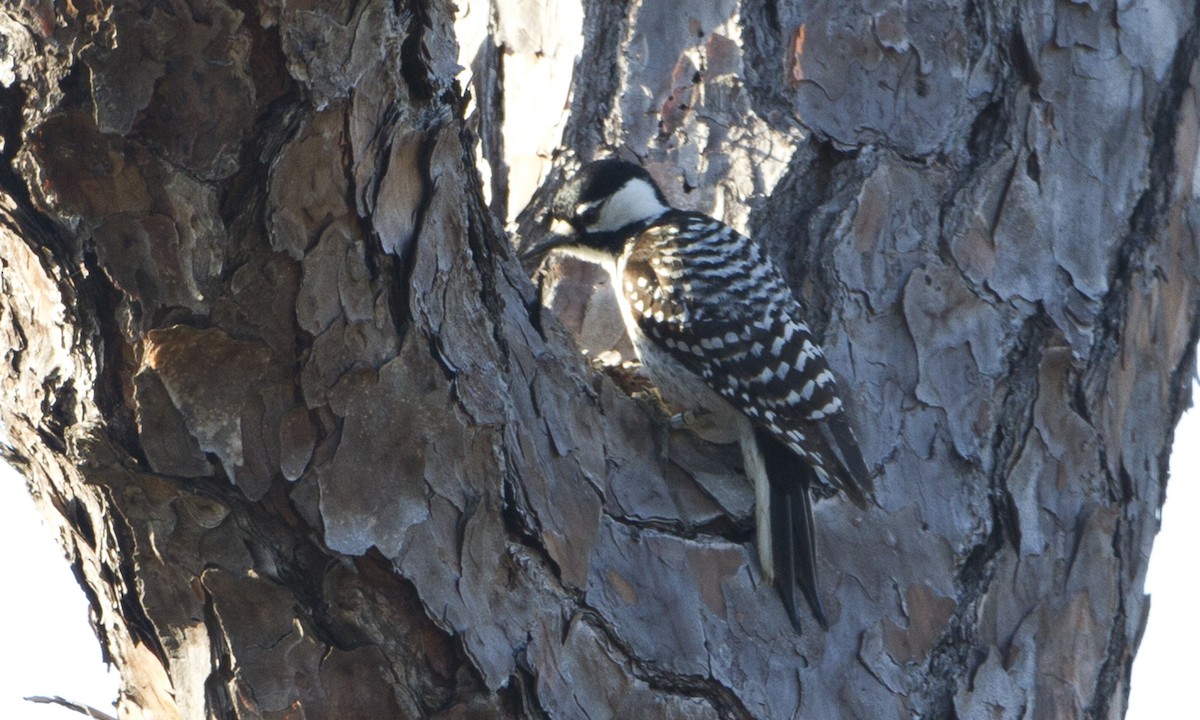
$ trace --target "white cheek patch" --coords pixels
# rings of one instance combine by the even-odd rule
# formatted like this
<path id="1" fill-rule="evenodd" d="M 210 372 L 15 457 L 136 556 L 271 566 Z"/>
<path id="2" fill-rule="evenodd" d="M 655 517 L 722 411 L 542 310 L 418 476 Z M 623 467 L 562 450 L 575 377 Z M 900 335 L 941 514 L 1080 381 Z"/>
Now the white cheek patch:
<path id="1" fill-rule="evenodd" d="M 654 188 L 643 179 L 635 178 L 628 181 L 604 203 L 597 221 L 588 227 L 589 231 L 595 233 L 613 232 L 632 224 L 658 217 L 669 209 L 658 198 Z"/>

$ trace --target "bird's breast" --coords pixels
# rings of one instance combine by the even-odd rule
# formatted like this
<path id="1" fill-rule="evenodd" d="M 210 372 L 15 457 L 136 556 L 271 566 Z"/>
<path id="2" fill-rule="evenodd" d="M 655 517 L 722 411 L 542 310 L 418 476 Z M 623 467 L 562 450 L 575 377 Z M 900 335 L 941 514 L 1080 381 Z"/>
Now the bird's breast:
<path id="1" fill-rule="evenodd" d="M 644 334 L 622 307 L 633 346 L 645 371 L 672 413 L 690 412 L 693 417 L 688 427 L 707 441 L 717 443 L 730 443 L 738 440 L 744 416 L 713 390 L 697 375 L 678 361 Z"/>

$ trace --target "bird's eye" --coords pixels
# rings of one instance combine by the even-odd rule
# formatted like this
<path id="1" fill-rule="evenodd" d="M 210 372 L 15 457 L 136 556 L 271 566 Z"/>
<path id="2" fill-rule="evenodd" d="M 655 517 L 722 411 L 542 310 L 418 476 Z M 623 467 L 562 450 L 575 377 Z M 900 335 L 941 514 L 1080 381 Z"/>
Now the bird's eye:
<path id="1" fill-rule="evenodd" d="M 575 225 L 582 227 L 587 227 L 593 225 L 599 218 L 601 207 L 601 203 L 589 203 L 579 205 L 576 209 Z"/>

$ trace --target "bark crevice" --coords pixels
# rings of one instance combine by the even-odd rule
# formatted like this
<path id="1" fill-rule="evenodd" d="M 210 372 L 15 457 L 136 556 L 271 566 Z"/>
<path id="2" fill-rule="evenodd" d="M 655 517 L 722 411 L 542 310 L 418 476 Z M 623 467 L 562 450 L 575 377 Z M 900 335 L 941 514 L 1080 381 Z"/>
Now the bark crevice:
<path id="1" fill-rule="evenodd" d="M 1104 717 L 1122 709 L 1147 603 L 1140 589 L 1165 487 L 1170 431 L 1186 403 L 1200 325 L 1193 177 L 1200 127 L 1195 92 L 1200 46 L 1196 2 L 1175 0 L 1099 13 L 1069 3 L 1045 7 L 989 0 L 851 4 L 718 0 L 679 7 L 663 0 L 553 4 L 372 0 L 352 7 L 204 0 L 187 11 L 24 5 L 0 16 L 0 361 L 0 451 L 28 474 L 35 499 L 65 543 L 107 654 L 122 670 L 121 716 L 261 718 L 302 712 L 310 717 L 603 717 L 633 708 L 680 720 L 809 717 Z M 577 352 L 631 354 L 604 280 L 564 261 L 545 265 L 547 310 L 506 247 L 505 218 L 541 182 L 517 223 L 522 243 L 542 236 L 548 198 L 579 162 L 613 154 L 643 163 L 675 203 L 750 230 L 785 268 L 841 384 L 868 467 L 876 468 L 877 506 L 863 513 L 840 501 L 816 503 L 822 599 L 832 619 L 828 633 L 789 633 L 781 603 L 753 566 L 752 495 L 733 452 L 678 434 L 664 451 L 662 419 L 627 398 L 646 386 L 621 363 L 608 384 Z M 459 57 L 475 66 L 476 117 L 459 87 Z"/>

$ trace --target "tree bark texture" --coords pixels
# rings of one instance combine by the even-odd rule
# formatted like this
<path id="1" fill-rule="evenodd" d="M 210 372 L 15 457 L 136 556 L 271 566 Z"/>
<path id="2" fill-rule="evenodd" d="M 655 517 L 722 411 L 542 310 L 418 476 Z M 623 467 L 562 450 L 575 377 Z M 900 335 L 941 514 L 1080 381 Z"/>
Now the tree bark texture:
<path id="1" fill-rule="evenodd" d="M 1200 320 L 1195 173 L 1200 135 L 1197 4 L 1185 2 L 773 2 L 762 0 L 531 2 L 178 0 L 158 3 L 5 3 L 0 12 L 0 352 L 4 455 L 24 472 L 88 596 L 101 645 L 122 674 L 121 717 L 1111 718 L 1124 714 L 1131 661 L 1149 609 L 1142 582 L 1163 496 L 1173 428 L 1186 403 Z M 638 378 L 604 351 L 623 349 L 610 292 L 580 266 L 553 262 L 534 288 L 516 261 L 503 225 L 536 236 L 549 192 L 575 163 L 603 153 L 639 159 L 678 206 L 706 211 L 758 236 L 785 267 L 842 380 L 867 463 L 876 470 L 878 507 L 862 513 L 838 498 L 817 503 L 823 592 L 833 626 L 796 635 L 754 561 L 751 498 L 734 451 L 664 427 L 651 401 L 625 392 Z M 597 373 L 579 348 L 611 365 Z"/>

